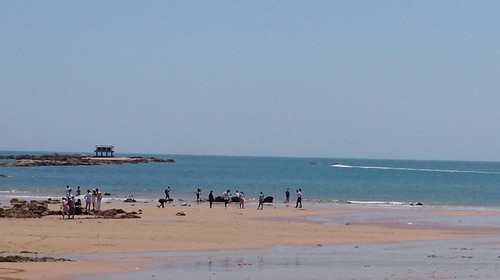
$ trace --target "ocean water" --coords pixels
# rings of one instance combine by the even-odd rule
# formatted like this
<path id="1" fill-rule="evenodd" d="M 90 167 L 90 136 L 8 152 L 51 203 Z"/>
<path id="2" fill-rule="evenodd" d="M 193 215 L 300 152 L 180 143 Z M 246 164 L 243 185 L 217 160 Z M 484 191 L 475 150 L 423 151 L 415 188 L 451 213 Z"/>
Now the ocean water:
<path id="1" fill-rule="evenodd" d="M 348 203 L 398 205 L 420 202 L 427 205 L 471 206 L 500 206 L 500 163 L 495 162 L 389 160 L 324 158 L 258 157 L 201 156 L 179 155 L 114 154 L 118 156 L 151 156 L 159 158 L 174 158 L 176 163 L 156 163 L 94 166 L 0 167 L 0 195 L 4 198 L 21 197 L 59 198 L 65 194 L 66 185 L 70 185 L 75 193 L 77 185 L 81 186 L 82 192 L 97 187 L 103 192 L 111 193 L 108 199 L 121 199 L 127 197 L 148 200 L 156 200 L 164 196 L 164 189 L 168 186 L 172 188 L 171 197 L 177 200 L 194 201 L 196 188 L 202 188 L 202 197 L 206 197 L 211 189 L 217 196 L 229 188 L 233 193 L 237 190 L 246 192 L 247 198 L 256 199 L 261 190 L 266 196 L 273 196 L 276 202 L 283 202 L 285 189 L 290 187 L 292 203 L 295 199 L 295 190 L 301 187 L 304 203 Z M 48 154 L 43 153 L 3 151 L 1 155 L 22 154 Z"/>

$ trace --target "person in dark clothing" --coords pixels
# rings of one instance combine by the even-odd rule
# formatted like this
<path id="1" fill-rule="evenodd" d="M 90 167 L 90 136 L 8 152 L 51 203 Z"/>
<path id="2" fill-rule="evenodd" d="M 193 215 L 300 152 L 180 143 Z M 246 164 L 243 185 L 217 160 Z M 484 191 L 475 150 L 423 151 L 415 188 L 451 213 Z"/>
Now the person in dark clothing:
<path id="1" fill-rule="evenodd" d="M 170 193 L 171 189 L 169 185 L 165 190 L 165 199 L 168 201 L 170 201 Z"/>
<path id="2" fill-rule="evenodd" d="M 211 209 L 212 207 L 213 201 L 215 200 L 212 189 L 209 194 L 208 199 L 210 206 Z"/>

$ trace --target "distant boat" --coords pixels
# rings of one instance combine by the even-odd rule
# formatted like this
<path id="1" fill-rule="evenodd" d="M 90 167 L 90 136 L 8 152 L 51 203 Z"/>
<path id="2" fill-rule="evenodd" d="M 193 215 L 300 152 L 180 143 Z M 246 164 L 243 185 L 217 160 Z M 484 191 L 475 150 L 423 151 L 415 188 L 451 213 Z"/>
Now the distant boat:
<path id="1" fill-rule="evenodd" d="M 319 162 L 311 162 L 308 164 L 319 164 Z"/>
<path id="2" fill-rule="evenodd" d="M 340 164 L 336 162 L 337 163 L 332 163 L 332 166 L 338 166 Z"/>

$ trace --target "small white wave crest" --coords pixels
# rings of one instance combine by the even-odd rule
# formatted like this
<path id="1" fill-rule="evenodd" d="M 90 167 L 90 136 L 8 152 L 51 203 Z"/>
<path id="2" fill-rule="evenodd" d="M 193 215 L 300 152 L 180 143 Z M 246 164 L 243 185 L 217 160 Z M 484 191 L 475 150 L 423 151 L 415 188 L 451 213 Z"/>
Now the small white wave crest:
<path id="1" fill-rule="evenodd" d="M 338 164 L 332 164 L 331 167 L 342 168 L 365 169 L 389 170 L 404 171 L 408 171 L 429 172 L 433 172 L 456 173 L 461 173 L 484 174 L 493 174 L 500 175 L 500 172 L 481 171 L 467 170 L 454 170 L 438 169 L 416 168 L 393 167 L 375 166 L 354 166 Z"/>

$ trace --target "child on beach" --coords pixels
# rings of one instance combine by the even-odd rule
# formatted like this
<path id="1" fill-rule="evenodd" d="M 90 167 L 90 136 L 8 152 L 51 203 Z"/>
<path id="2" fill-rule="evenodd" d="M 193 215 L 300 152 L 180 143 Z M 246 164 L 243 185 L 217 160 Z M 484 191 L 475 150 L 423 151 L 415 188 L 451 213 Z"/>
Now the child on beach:
<path id="1" fill-rule="evenodd" d="M 245 197 L 244 191 L 243 193 L 242 191 L 239 195 L 240 209 L 244 209 Z"/>
<path id="2" fill-rule="evenodd" d="M 69 205 L 67 200 L 66 197 L 62 197 L 62 204 L 61 208 L 62 212 L 62 217 L 64 220 L 65 215 L 68 215 L 68 219 L 70 218 L 69 213 Z"/>

